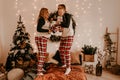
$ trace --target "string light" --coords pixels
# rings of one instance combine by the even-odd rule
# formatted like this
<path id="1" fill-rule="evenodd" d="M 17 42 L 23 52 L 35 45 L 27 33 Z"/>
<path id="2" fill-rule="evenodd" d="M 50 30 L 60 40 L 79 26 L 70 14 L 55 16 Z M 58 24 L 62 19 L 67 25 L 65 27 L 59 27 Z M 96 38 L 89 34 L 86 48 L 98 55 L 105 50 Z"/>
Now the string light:
<path id="1" fill-rule="evenodd" d="M 83 1 L 82 3 L 83 7 L 85 4 Z"/>
<path id="2" fill-rule="evenodd" d="M 34 36 L 33 38 L 36 38 L 35 37 L 37 33 L 36 32 L 36 26 L 37 26 L 35 22 L 36 22 L 35 19 L 35 14 L 37 13 L 35 13 L 38 9 L 36 5 L 36 4 L 38 0 L 34 0 L 33 4 L 32 2 L 33 7 L 32 20 L 33 25 L 34 29 L 33 37 Z M 34 52 L 37 52 L 37 47 L 35 43 L 34 39 L 33 40 Z"/>
<path id="3" fill-rule="evenodd" d="M 76 41 L 75 45 L 79 45 L 77 44 L 80 43 L 82 44 L 79 39 L 80 38 L 79 37 L 83 36 L 84 38 L 84 34 L 87 36 L 88 40 L 89 43 L 92 44 L 94 43 L 91 38 L 93 31 L 91 28 L 92 27 L 87 25 L 87 28 L 86 25 L 87 22 L 86 23 L 78 22 L 83 20 L 81 18 L 85 16 L 85 17 L 84 20 L 88 20 L 86 19 L 85 19 L 87 15 L 88 16 L 91 16 L 90 11 L 92 11 L 94 5 L 92 1 L 90 3 L 90 0 L 80 0 L 82 1 L 78 0 L 75 0 L 74 4 L 73 4 L 75 7 L 75 11 L 73 12 L 73 16 L 74 15 L 78 26 L 82 24 L 83 25 L 85 25 L 84 29 L 83 27 L 84 30 L 83 31 L 82 30 L 83 34 L 79 34 L 80 32 L 78 32 L 77 37 L 78 39 L 76 40 L 77 42 Z M 37 23 L 36 19 L 37 13 L 38 13 L 40 8 L 42 7 L 40 6 L 45 7 L 47 6 L 48 7 L 46 3 L 47 0 L 33 0 L 31 4 L 32 4 L 32 12 L 27 15 L 31 14 L 29 15 L 33 16 L 29 18 L 31 18 L 30 22 L 31 22 L 30 26 L 31 24 L 34 28 L 34 33 L 32 33 L 33 36 L 32 37 L 35 37 L 36 35 L 36 21 Z M 24 6 L 24 4 L 22 0 L 15 0 L 15 4 L 16 14 L 17 18 L 19 14 L 23 14 L 27 13 L 28 10 L 20 6 Z M 97 8 L 99 16 L 99 26 L 101 27 L 103 26 L 103 22 L 102 11 L 101 4 L 102 0 L 98 0 L 98 4 L 95 5 L 99 6 Z M 67 9 L 71 9 L 70 6 L 71 8 L 71 3 L 67 3 L 71 1 L 67 0 L 56 0 L 56 4 L 55 4 L 56 6 L 54 7 L 57 7 L 59 3 L 63 3 L 69 8 Z M 32 43 L 34 47 L 35 49 L 36 47 L 35 51 L 37 50 L 36 45 L 34 42 L 34 38 L 33 39 Z M 24 21 L 25 24 L 27 21 L 25 16 L 22 16 L 22 18 Z M 58 47 L 56 43 L 55 47 Z M 36 4 L 40 3 L 40 5 L 38 5 Z M 77 46 L 78 49 L 80 46 Z M 99 42 L 98 46 L 100 44 Z M 79 28 L 81 29 L 83 28 Z M 89 34 L 86 34 L 87 33 Z"/>
<path id="4" fill-rule="evenodd" d="M 100 2 L 103 0 L 98 0 Z"/>
<path id="5" fill-rule="evenodd" d="M 20 12 L 20 10 L 17 10 L 18 6 L 18 0 L 15 0 L 15 7 L 17 11 L 16 14 L 16 16 L 18 16 Z"/>
<path id="6" fill-rule="evenodd" d="M 34 2 L 37 2 L 37 0 L 34 0 Z"/>
<path id="7" fill-rule="evenodd" d="M 101 2 L 103 0 L 98 0 L 99 4 L 98 7 L 99 5 L 98 10 L 98 12 L 100 16 L 100 20 L 99 18 L 100 23 L 99 26 L 102 27 L 103 22 L 102 24 L 103 19 L 101 15 L 102 15 Z"/>
<path id="8" fill-rule="evenodd" d="M 83 13 L 86 14 L 86 10 L 84 10 Z"/>
<path id="9" fill-rule="evenodd" d="M 99 18 L 99 24 L 100 28 L 102 28 L 103 24 L 102 11 L 101 4 L 102 0 L 98 0 L 98 4 L 99 2 L 98 7 L 98 12 L 100 17 Z M 102 42 L 99 42 L 98 45 L 101 50 L 102 48 Z M 99 35 L 102 37 L 102 34 Z M 101 30 L 103 29 L 99 29 Z"/>

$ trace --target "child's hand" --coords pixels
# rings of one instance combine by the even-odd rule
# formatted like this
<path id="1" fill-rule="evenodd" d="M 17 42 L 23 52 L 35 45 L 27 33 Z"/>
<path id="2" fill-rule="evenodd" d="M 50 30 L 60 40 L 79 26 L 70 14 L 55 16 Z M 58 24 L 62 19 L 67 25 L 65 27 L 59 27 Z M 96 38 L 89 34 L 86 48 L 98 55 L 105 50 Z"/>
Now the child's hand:
<path id="1" fill-rule="evenodd" d="M 64 28 L 60 27 L 59 30 L 61 32 L 62 32 Z"/>

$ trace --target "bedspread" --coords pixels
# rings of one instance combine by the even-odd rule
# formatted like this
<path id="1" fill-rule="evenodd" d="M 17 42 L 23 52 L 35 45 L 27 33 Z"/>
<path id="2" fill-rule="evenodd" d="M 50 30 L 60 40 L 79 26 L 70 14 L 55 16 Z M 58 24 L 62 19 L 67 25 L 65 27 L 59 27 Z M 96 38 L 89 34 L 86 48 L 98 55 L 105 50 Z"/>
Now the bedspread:
<path id="1" fill-rule="evenodd" d="M 34 79 L 37 80 L 87 80 L 86 76 L 84 72 L 84 69 L 79 65 L 72 65 L 71 67 L 72 69 L 69 75 L 64 75 L 65 69 L 66 68 L 62 68 L 54 65 L 51 65 L 49 69 L 47 70 L 46 74 L 43 75 L 45 76 L 38 76 Z"/>

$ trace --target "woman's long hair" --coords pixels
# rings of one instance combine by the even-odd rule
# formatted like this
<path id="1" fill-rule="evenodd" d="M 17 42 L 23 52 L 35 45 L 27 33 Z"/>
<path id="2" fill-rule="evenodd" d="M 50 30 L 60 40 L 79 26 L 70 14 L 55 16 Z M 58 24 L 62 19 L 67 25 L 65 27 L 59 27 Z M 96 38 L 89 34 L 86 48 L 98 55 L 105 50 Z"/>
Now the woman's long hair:
<path id="1" fill-rule="evenodd" d="M 47 10 L 48 12 L 48 9 L 46 8 L 41 8 L 40 12 L 39 13 L 38 20 L 37 20 L 38 22 L 40 18 L 43 17 L 44 19 L 44 15 Z"/>

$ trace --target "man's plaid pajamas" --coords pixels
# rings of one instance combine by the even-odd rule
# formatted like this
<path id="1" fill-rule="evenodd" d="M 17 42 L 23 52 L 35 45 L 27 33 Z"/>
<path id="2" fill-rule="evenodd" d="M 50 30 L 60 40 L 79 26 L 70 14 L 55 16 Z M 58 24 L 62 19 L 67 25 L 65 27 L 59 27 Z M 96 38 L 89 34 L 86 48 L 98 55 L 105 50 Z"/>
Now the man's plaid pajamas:
<path id="1" fill-rule="evenodd" d="M 61 40 L 59 49 L 60 53 L 61 60 L 63 65 L 67 65 L 65 66 L 70 67 L 71 63 L 70 49 L 71 49 L 72 44 L 73 40 L 73 36 L 70 36 L 66 37 L 62 37 Z"/>
<path id="2" fill-rule="evenodd" d="M 38 49 L 38 56 L 39 54 L 38 59 L 38 66 L 37 69 L 38 67 L 37 71 L 38 69 L 38 74 L 42 72 L 42 70 L 44 63 L 46 59 L 47 53 L 47 38 L 42 36 L 38 37 L 35 37 L 35 41 L 37 45 Z"/>

